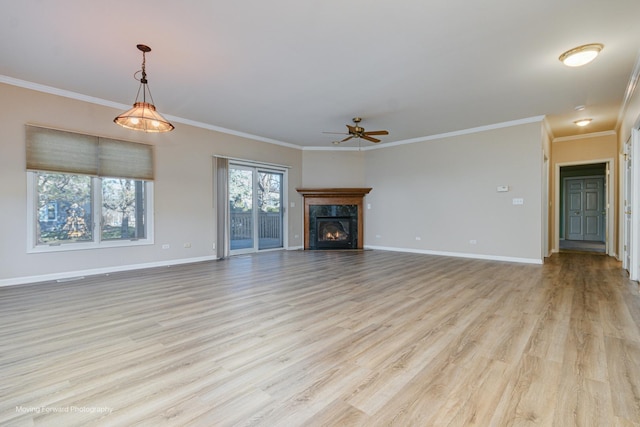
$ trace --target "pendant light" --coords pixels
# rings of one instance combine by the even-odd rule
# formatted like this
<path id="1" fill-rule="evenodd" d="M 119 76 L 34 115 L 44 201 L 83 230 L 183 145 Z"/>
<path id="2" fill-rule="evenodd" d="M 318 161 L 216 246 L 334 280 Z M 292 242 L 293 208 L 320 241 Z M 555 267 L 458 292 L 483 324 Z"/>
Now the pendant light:
<path id="1" fill-rule="evenodd" d="M 138 43 L 137 48 L 142 52 L 143 58 L 141 71 L 136 72 L 135 74 L 141 73 L 140 84 L 133 107 L 129 110 L 121 114 L 114 119 L 114 123 L 129 129 L 147 132 L 167 132 L 173 130 L 175 127 L 156 111 L 148 84 L 145 67 L 146 63 L 146 59 L 145 54 L 151 51 L 151 47 Z M 138 100 L 142 91 L 142 101 Z M 147 94 L 149 99 L 152 102 L 147 102 Z"/>

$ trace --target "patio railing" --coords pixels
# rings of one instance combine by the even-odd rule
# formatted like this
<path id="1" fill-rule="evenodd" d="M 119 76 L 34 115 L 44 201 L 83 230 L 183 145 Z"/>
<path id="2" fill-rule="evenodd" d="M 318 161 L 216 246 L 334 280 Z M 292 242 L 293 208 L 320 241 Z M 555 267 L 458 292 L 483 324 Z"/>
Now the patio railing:
<path id="1" fill-rule="evenodd" d="M 231 221 L 230 234 L 231 240 L 253 239 L 253 217 L 252 213 L 239 213 L 231 212 L 230 217 Z M 282 233 L 281 226 L 282 221 L 280 213 L 264 213 L 260 212 L 258 216 L 259 226 L 259 239 L 279 239 Z"/>

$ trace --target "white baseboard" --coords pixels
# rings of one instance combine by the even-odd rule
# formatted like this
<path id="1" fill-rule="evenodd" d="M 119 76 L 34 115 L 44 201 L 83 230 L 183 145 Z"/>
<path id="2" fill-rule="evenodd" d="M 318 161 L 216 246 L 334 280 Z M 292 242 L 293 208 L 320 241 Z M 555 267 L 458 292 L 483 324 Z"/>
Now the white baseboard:
<path id="1" fill-rule="evenodd" d="M 116 266 L 84 270 L 71 271 L 33 276 L 20 277 L 0 280 L 0 287 L 19 285 L 50 281 L 67 281 L 86 276 L 105 274 L 126 271 L 135 270 L 158 267 L 168 267 L 174 265 L 193 263 L 207 261 L 216 260 L 217 256 L 204 256 L 206 257 L 188 258 L 147 263 Z"/>
<path id="2" fill-rule="evenodd" d="M 511 257 L 466 253 L 450 252 L 426 250 L 412 249 L 391 247 L 373 246 L 365 245 L 366 249 L 382 250 L 389 251 L 414 253 L 421 254 L 452 257 L 476 259 L 521 263 L 532 264 L 544 264 L 542 259 L 529 258 Z"/>

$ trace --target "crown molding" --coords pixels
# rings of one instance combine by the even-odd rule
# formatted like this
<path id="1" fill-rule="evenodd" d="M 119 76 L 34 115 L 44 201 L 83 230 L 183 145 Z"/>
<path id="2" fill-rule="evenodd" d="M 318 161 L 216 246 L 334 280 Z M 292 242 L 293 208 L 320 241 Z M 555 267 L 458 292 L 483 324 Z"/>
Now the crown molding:
<path id="1" fill-rule="evenodd" d="M 616 131 L 611 130 L 607 131 L 597 132 L 585 134 L 562 137 L 553 138 L 552 143 L 558 142 L 569 141 L 600 137 L 605 136 L 609 136 L 613 135 L 614 136 L 617 134 Z"/>
<path id="2" fill-rule="evenodd" d="M 636 58 L 636 62 L 629 80 L 622 105 L 619 112 L 615 129 L 619 131 L 622 125 L 623 120 L 629 105 L 630 101 L 634 94 L 638 85 L 640 78 L 640 49 Z"/>
<path id="3" fill-rule="evenodd" d="M 526 124 L 542 122 L 546 116 L 543 115 L 532 117 L 476 127 L 460 130 L 438 134 L 393 142 L 378 146 L 371 147 L 367 147 L 364 149 L 378 149 L 401 145 L 416 143 L 448 138 L 465 135 L 500 129 L 510 127 Z"/>
<path id="4" fill-rule="evenodd" d="M 108 107 L 120 110 L 127 110 L 132 106 L 85 95 L 75 92 L 35 83 L 2 75 L 0 75 L 0 83 L 5 83 L 10 85 L 45 93 Z M 301 149 L 300 146 L 268 138 L 237 131 L 184 118 L 163 113 L 163 116 L 172 122 L 178 123 L 240 137 L 257 141 L 283 146 L 290 148 Z"/>
<path id="5" fill-rule="evenodd" d="M 164 117 L 173 122 L 253 140 L 305 151 L 363 151 L 388 148 L 403 145 L 424 142 L 470 134 L 544 121 L 544 115 L 509 121 L 449 132 L 380 144 L 375 146 L 357 147 L 323 147 L 319 146 L 313 147 L 302 146 L 221 127 L 163 113 Z M 129 109 L 130 105 L 115 102 L 85 95 L 79 93 L 31 82 L 3 75 L 0 75 L 0 83 L 5 83 L 14 86 L 77 100 L 121 110 Z"/>
<path id="6" fill-rule="evenodd" d="M 509 127 L 532 123 L 543 122 L 545 115 L 532 117 L 482 126 L 455 131 L 416 138 L 385 143 L 363 147 L 356 147 L 350 148 L 350 151 L 364 151 L 389 148 L 396 146 L 424 142 L 435 140 L 448 138 L 504 128 Z M 303 150 L 314 151 L 335 151 L 346 150 L 347 147 L 334 148 L 332 147 L 304 147 Z"/>

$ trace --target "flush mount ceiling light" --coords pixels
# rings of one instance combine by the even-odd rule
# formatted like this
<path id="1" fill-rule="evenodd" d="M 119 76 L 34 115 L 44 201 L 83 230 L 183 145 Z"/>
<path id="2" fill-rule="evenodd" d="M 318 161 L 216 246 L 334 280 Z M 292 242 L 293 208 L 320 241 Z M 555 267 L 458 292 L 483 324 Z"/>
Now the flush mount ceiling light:
<path id="1" fill-rule="evenodd" d="M 592 120 L 591 118 L 586 118 L 582 119 L 574 121 L 574 124 L 581 127 L 587 126 Z"/>
<path id="2" fill-rule="evenodd" d="M 585 65 L 590 62 L 593 61 L 604 47 L 604 45 L 597 43 L 593 43 L 580 46 L 567 51 L 560 55 L 559 60 L 569 67 L 577 67 Z"/>
<path id="3" fill-rule="evenodd" d="M 137 47 L 143 54 L 142 69 L 134 74 L 134 78 L 137 80 L 136 74 L 141 73 L 140 84 L 133 107 L 129 110 L 121 114 L 114 119 L 114 123 L 129 129 L 147 132 L 167 132 L 173 130 L 174 126 L 163 117 L 156 111 L 148 84 L 145 67 L 146 63 L 146 59 L 145 54 L 151 51 L 151 47 L 139 43 Z M 147 94 L 149 99 L 152 102 L 147 102 Z M 142 91 L 142 101 L 139 100 Z"/>

